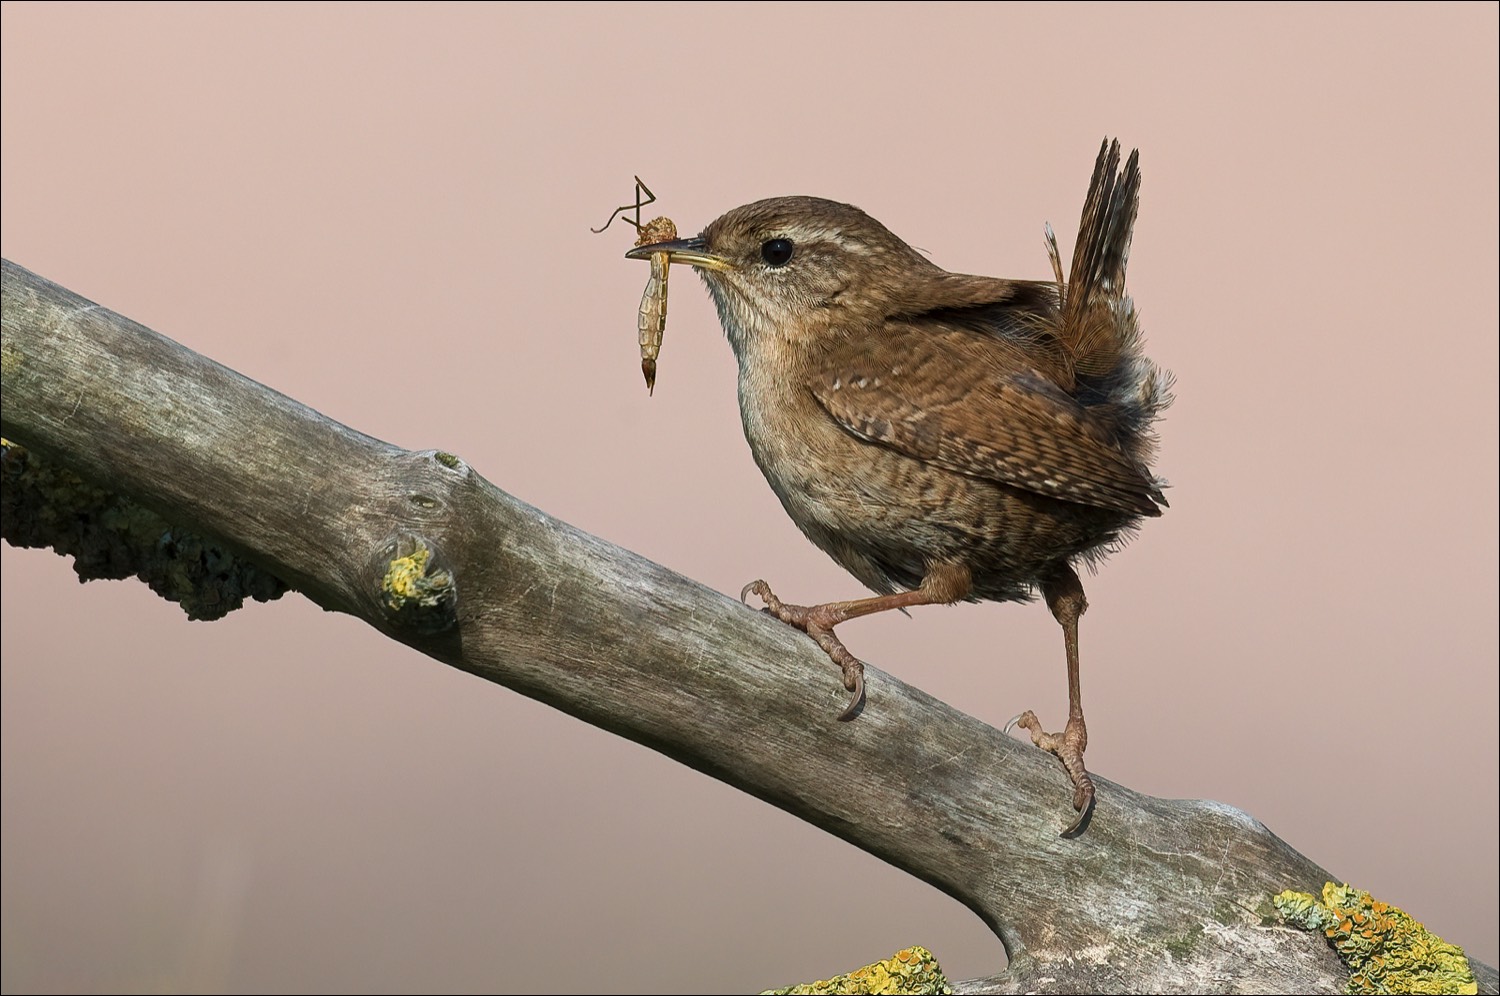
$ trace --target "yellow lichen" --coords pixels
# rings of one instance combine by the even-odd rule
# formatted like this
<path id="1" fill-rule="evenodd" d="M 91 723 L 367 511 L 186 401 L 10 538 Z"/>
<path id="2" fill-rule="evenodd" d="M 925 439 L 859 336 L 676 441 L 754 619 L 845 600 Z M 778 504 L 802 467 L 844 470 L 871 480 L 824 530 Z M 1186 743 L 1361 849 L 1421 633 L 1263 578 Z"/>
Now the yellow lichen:
<path id="1" fill-rule="evenodd" d="M 763 996 L 803 996 L 854 996 L 860 994 L 949 994 L 953 991 L 933 955 L 923 947 L 915 946 L 898 952 L 890 958 L 846 974 L 818 982 L 767 991 Z"/>
<path id="2" fill-rule="evenodd" d="M 457 591 L 454 577 L 451 571 L 440 566 L 431 549 L 420 543 L 415 543 L 412 553 L 391 559 L 387 564 L 381 583 L 383 601 L 391 621 L 404 629 L 430 635 L 443 631 L 453 624 Z"/>
<path id="3" fill-rule="evenodd" d="M 391 560 L 382 581 L 382 589 L 386 597 L 387 605 L 393 610 L 398 610 L 407 605 L 414 603 L 429 607 L 437 604 L 446 597 L 452 582 L 451 575 L 446 571 L 438 570 L 429 575 L 427 570 L 431 552 L 423 546 L 407 556 Z"/>
<path id="4" fill-rule="evenodd" d="M 1477 994 L 1477 983 L 1462 949 L 1437 937 L 1403 911 L 1374 899 L 1366 892 L 1330 882 L 1324 885 L 1321 902 L 1310 894 L 1287 890 L 1272 900 L 1284 920 L 1305 930 L 1321 931 L 1351 971 L 1347 993 Z"/>
<path id="5" fill-rule="evenodd" d="M 423 548 L 408 556 L 396 558 L 391 561 L 383 580 L 382 588 L 387 596 L 387 601 L 391 608 L 398 608 L 401 603 L 420 597 L 419 584 L 423 578 L 430 553 L 427 549 Z"/>

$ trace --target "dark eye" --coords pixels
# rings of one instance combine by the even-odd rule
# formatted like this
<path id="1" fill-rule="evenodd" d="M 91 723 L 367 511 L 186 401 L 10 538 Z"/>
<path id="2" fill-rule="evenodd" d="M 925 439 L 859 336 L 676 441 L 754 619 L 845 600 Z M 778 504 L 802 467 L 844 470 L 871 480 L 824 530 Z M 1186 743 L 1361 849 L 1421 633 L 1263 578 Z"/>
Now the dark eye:
<path id="1" fill-rule="evenodd" d="M 763 243 L 761 251 L 764 260 L 769 266 L 778 267 L 786 265 L 792 258 L 794 251 L 794 245 L 791 240 L 784 238 L 774 238 Z"/>

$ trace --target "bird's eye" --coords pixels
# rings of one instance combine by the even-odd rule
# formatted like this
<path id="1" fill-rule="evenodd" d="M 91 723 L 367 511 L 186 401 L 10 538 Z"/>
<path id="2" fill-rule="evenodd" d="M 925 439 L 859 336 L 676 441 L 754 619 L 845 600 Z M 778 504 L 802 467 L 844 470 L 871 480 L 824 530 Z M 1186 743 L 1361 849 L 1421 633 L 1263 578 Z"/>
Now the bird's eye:
<path id="1" fill-rule="evenodd" d="M 780 267 L 786 265 L 792 258 L 794 251 L 794 245 L 791 240 L 784 238 L 774 238 L 763 243 L 761 250 L 762 256 L 765 262 L 772 267 Z"/>

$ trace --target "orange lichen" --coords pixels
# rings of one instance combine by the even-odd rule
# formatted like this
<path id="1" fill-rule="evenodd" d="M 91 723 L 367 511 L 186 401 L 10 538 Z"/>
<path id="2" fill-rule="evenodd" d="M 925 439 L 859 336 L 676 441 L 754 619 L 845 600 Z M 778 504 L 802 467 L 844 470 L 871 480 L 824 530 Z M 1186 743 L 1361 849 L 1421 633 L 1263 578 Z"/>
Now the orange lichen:
<path id="1" fill-rule="evenodd" d="M 1286 921 L 1305 930 L 1320 930 L 1352 972 L 1346 992 L 1363 994 L 1404 993 L 1477 993 L 1477 983 L 1461 948 L 1443 941 L 1403 911 L 1371 897 L 1367 892 L 1329 882 L 1324 886 L 1321 903 L 1312 894 L 1287 891 L 1273 898 L 1274 906 Z"/>

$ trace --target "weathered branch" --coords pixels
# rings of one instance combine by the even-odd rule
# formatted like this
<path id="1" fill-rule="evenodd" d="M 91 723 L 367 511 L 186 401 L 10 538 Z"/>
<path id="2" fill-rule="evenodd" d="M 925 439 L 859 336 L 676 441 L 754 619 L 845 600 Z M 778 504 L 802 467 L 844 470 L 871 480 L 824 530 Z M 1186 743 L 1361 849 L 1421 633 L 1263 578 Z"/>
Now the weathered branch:
<path id="1" fill-rule="evenodd" d="M 1348 974 L 1320 938 L 1280 925 L 1269 900 L 1285 888 L 1317 892 L 1331 876 L 1246 815 L 1217 803 L 1153 799 L 1099 779 L 1098 810 L 1085 836 L 1059 840 L 1066 776 L 1051 758 L 872 668 L 866 708 L 855 722 L 833 723 L 843 696 L 824 656 L 803 636 L 733 600 L 563 523 L 503 493 L 451 454 L 406 451 L 361 434 L 6 261 L 4 265 L 1 428 L 7 438 L 77 474 L 97 503 L 130 499 L 158 517 L 144 528 L 152 557 L 167 522 L 203 537 L 188 552 L 214 550 L 221 566 L 239 558 L 327 608 L 349 613 L 440 661 L 492 680 L 655 749 L 779 806 L 933 884 L 973 909 L 1000 936 L 1013 960 L 1005 973 L 964 986 L 967 991 L 1340 991 Z M 8 459 L 6 533 L 19 543 L 18 489 Z M 277 584 L 261 578 L 209 599 L 221 608 L 246 593 L 274 594 Z M 118 551 L 115 571 L 136 569 L 132 555 Z M 1494 972 L 1478 966 L 1485 991 L 1495 992 Z M 75 534 L 80 549 L 112 543 Z M 32 517 L 31 540 L 49 541 Z"/>

